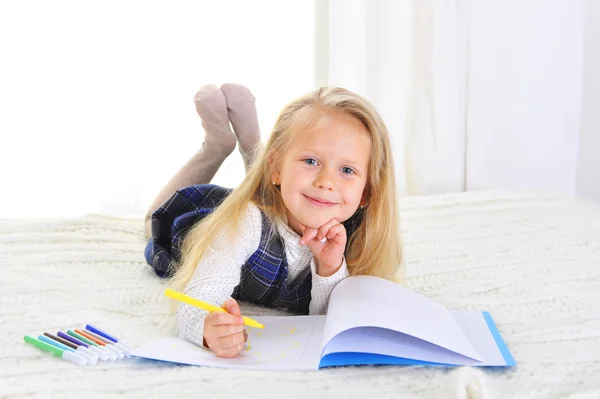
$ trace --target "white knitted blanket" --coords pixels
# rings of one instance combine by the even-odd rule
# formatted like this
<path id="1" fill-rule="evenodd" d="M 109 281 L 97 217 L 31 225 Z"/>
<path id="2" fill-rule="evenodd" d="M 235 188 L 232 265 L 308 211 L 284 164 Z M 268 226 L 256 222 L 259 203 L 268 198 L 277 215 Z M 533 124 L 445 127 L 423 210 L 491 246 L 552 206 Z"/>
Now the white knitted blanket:
<path id="1" fill-rule="evenodd" d="M 409 287 L 451 308 L 489 310 L 519 366 L 508 370 L 465 368 L 395 367 L 350 367 L 307 372 L 247 371 L 183 366 L 132 358 L 82 367 L 53 357 L 23 343 L 23 336 L 95 325 L 134 345 L 175 333 L 174 319 L 162 291 L 166 283 L 155 276 L 143 257 L 144 241 L 141 220 L 94 216 L 76 219 L 0 221 L 0 398 L 91 397 L 180 398 L 247 397 L 266 398 L 311 397 L 508 398 L 600 398 L 600 206 L 580 199 L 493 192 L 473 192 L 401 199 L 402 228 Z M 245 306 L 248 315 L 281 313 Z"/>

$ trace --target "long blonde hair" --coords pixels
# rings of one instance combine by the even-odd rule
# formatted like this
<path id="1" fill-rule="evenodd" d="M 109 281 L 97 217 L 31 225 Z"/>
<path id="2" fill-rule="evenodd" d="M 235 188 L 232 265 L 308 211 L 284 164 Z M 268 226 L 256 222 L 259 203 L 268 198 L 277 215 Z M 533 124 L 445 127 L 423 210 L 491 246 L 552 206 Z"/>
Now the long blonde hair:
<path id="1" fill-rule="evenodd" d="M 171 266 L 177 269 L 170 283 L 175 289 L 183 290 L 191 278 L 198 263 L 218 233 L 227 226 L 231 237 L 251 201 L 273 222 L 285 220 L 286 208 L 278 188 L 271 183 L 272 170 L 279 170 L 294 132 L 314 127 L 326 118 L 328 111 L 337 111 L 355 117 L 363 123 L 371 140 L 371 151 L 367 182 L 365 187 L 366 197 L 362 220 L 349 239 L 346 248 L 345 257 L 350 275 L 372 275 L 399 282 L 404 282 L 404 271 L 399 233 L 399 219 L 393 159 L 389 134 L 383 120 L 371 104 L 360 96 L 343 88 L 324 87 L 291 101 L 281 112 L 268 141 L 243 180 L 212 213 L 190 229 L 183 242 L 181 261 Z"/>

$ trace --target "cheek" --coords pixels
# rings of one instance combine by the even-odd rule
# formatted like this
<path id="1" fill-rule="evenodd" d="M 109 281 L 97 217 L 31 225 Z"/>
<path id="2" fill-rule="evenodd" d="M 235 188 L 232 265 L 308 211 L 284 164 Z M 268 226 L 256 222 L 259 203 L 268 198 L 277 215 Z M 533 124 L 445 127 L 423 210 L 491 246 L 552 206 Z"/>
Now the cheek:
<path id="1" fill-rule="evenodd" d="M 298 179 L 291 178 L 293 179 L 287 179 L 281 183 L 281 193 L 285 203 L 288 206 L 292 205 L 298 202 L 299 184 Z"/>
<path id="2" fill-rule="evenodd" d="M 362 196 L 364 189 L 361 185 L 355 185 L 357 186 L 352 186 L 347 188 L 345 195 L 346 201 L 348 205 L 354 206 L 359 204 L 362 198 Z"/>
<path id="3" fill-rule="evenodd" d="M 291 169 L 286 172 L 285 179 L 281 181 L 284 185 L 285 190 L 289 192 L 294 191 L 299 191 L 305 187 L 311 180 L 310 174 L 300 168 Z"/>

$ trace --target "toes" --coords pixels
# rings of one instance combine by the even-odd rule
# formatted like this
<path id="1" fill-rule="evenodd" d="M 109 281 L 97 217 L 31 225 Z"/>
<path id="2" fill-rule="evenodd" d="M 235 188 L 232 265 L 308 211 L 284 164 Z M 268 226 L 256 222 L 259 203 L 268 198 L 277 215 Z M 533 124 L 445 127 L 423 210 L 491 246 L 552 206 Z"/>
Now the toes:
<path id="1" fill-rule="evenodd" d="M 228 107 L 234 106 L 234 107 L 240 103 L 249 103 L 254 104 L 255 98 L 248 88 L 244 86 L 239 84 L 230 83 L 226 83 L 221 86 L 221 90 L 224 94 L 226 98 Z"/>
<path id="2" fill-rule="evenodd" d="M 219 88 L 214 85 L 210 84 L 211 85 L 206 85 L 200 88 L 194 97 L 194 101 L 197 107 L 207 106 L 213 109 L 222 110 L 226 110 L 226 100 L 223 92 Z"/>

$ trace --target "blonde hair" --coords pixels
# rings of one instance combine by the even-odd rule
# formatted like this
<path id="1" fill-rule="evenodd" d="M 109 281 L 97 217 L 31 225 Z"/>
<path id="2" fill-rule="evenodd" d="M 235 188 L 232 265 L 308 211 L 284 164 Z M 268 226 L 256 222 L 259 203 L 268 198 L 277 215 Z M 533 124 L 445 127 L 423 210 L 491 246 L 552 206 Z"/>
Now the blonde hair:
<path id="1" fill-rule="evenodd" d="M 343 88 L 323 87 L 292 101 L 281 111 L 268 141 L 243 180 L 212 213 L 190 229 L 183 242 L 181 262 L 171 265 L 176 269 L 170 284 L 176 289 L 183 290 L 191 278 L 198 263 L 216 236 L 223 228 L 228 227 L 232 236 L 251 201 L 273 222 L 286 220 L 286 208 L 279 190 L 271 181 L 271 173 L 280 169 L 294 132 L 313 128 L 326 119 L 328 112 L 339 112 L 356 118 L 363 123 L 370 138 L 371 150 L 367 181 L 365 188 L 366 205 L 361 210 L 364 216 L 347 243 L 345 257 L 350 275 L 371 275 L 399 282 L 404 282 L 404 271 L 399 234 L 399 220 L 392 152 L 389 134 L 383 120 L 371 104 L 360 96 Z"/>

